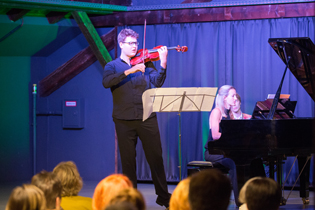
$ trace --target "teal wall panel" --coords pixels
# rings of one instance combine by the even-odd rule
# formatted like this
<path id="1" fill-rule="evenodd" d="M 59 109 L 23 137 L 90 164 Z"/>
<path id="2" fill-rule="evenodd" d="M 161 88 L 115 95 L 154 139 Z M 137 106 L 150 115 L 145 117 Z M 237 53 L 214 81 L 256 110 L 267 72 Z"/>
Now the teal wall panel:
<path id="1" fill-rule="evenodd" d="M 50 43 L 55 40 L 58 34 L 59 26 L 58 24 L 49 24 L 46 18 L 36 17 L 25 17 L 22 19 L 15 22 L 10 21 L 6 15 L 0 15 L 0 52 L 0 56 L 31 56 L 33 55 Z M 66 27 L 63 28 L 66 29 Z"/>
<path id="2" fill-rule="evenodd" d="M 29 125 L 29 95 L 30 67 L 30 57 L 0 57 L 0 87 L 1 91 L 0 93 L 1 97 L 0 108 L 0 167 L 1 165 L 0 181 L 13 181 L 27 179 L 31 177 L 32 169 L 31 171 L 32 166 L 31 153 L 32 149 L 30 144 Z M 22 173 L 17 173 L 17 171 L 24 172 Z"/>

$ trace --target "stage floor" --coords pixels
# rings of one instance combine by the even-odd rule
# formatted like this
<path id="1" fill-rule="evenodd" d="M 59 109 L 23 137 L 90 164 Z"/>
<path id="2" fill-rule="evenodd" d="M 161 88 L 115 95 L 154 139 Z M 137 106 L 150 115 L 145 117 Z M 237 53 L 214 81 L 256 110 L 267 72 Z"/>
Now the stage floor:
<path id="1" fill-rule="evenodd" d="M 314 209 L 314 192 L 310 192 L 310 205 L 303 205 L 301 198 L 299 196 L 299 191 L 292 191 L 286 205 L 280 207 L 281 210 L 300 210 L 305 209 L 309 210 Z M 154 188 L 153 184 L 149 184 L 139 183 L 138 188 L 144 196 L 147 206 L 147 210 L 161 210 L 165 209 L 155 203 L 156 197 Z M 5 184 L 1 183 L 0 186 L 0 209 L 4 209 L 8 199 L 11 192 L 14 187 L 19 185 L 22 183 L 9 183 Z M 85 182 L 83 187 L 79 194 L 82 196 L 92 197 L 93 195 L 94 189 L 98 182 L 90 182 Z M 231 201 L 228 209 L 238 209 L 235 205 L 233 196 L 231 196 Z M 168 185 L 170 194 L 175 189 L 176 185 Z M 287 198 L 289 191 L 284 191 L 284 197 Z"/>

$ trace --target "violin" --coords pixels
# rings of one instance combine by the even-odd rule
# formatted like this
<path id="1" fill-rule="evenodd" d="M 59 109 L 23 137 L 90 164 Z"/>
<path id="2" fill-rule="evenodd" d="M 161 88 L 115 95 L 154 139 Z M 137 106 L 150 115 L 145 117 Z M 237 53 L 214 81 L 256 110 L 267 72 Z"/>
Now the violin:
<path id="1" fill-rule="evenodd" d="M 153 49 L 148 50 L 148 49 L 143 50 L 143 49 L 138 50 L 136 55 L 132 58 L 130 62 L 132 66 L 141 63 L 145 63 L 151 61 L 157 61 L 160 59 L 159 56 L 158 49 L 159 49 L 163 46 L 161 45 L 158 46 L 153 48 Z M 185 52 L 189 49 L 187 48 L 189 47 L 185 46 L 180 47 L 179 45 L 176 47 L 167 47 L 168 50 L 175 50 L 178 52 Z"/>

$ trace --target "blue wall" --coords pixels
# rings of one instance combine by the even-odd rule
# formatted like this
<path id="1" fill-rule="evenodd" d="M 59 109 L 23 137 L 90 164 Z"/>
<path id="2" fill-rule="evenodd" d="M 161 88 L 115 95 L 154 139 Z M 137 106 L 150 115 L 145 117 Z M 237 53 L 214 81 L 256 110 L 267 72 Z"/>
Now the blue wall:
<path id="1" fill-rule="evenodd" d="M 171 46 L 178 45 L 188 45 L 189 50 L 184 54 L 169 51 L 168 72 L 164 87 L 218 87 L 224 84 L 233 84 L 244 97 L 243 109 L 248 112 L 253 109 L 256 101 L 265 99 L 266 95 L 276 91 L 284 68 L 283 64 L 267 43 L 268 37 L 295 37 L 300 35 L 294 32 L 303 33 L 293 27 L 295 23 L 303 23 L 309 21 L 310 27 L 314 22 L 314 18 L 239 21 L 148 26 L 146 46 L 166 45 Z M 71 160 L 75 162 L 84 180 L 99 180 L 114 172 L 115 166 L 114 124 L 111 117 L 112 109 L 112 97 L 109 89 L 104 89 L 102 85 L 103 68 L 96 62 L 46 98 L 37 96 L 37 113 L 41 114 L 37 119 L 37 127 L 36 172 L 43 170 L 51 170 L 61 161 Z M 39 53 L 32 57 L 29 61 L 21 59 L 5 60 L 8 58 L 2 58 L 4 62 L 13 63 L 20 70 L 25 68 L 27 74 L 20 79 L 18 86 L 22 85 L 21 90 L 28 91 L 28 99 L 23 102 L 23 114 L 32 116 L 32 95 L 30 90 L 33 83 L 37 83 L 89 45 L 82 34 L 77 35 L 77 31 L 63 31 L 62 36 L 70 35 L 72 39 L 61 39 L 60 47 L 51 52 L 43 51 L 44 57 Z M 18 159 L 15 161 L 13 153 L 8 157 L 2 150 L 0 163 L 8 173 L 0 174 L 0 181 L 21 180 L 30 179 L 32 172 L 32 120 L 30 116 L 28 125 L 23 124 L 23 130 L 29 126 L 29 132 L 24 132 L 27 140 L 16 147 L 17 142 L 10 142 L 10 138 L 1 139 L 2 145 L 12 144 L 8 151 L 12 150 Z M 182 148 L 183 164 L 191 160 L 201 160 L 203 156 L 203 146 L 208 134 L 208 119 L 209 113 L 182 113 Z M 178 180 L 178 118 L 177 113 L 159 113 L 158 117 L 162 140 L 163 154 L 168 181 Z M 81 99 L 85 99 L 85 127 L 80 130 L 65 130 L 62 126 L 62 103 L 64 99 Z M 292 94 L 292 99 L 298 100 L 297 114 L 304 117 L 314 116 L 314 104 L 301 86 L 296 81 L 289 71 L 284 84 L 283 92 Z M 141 164 L 138 164 L 138 179 L 150 179 L 149 169 L 141 151 L 140 141 L 137 150 L 138 158 Z M 310 34 L 314 42 L 314 28 L 307 27 L 305 34 Z M 229 33 L 242 40 L 239 45 L 235 45 L 234 39 L 230 37 Z M 101 36 L 113 28 L 97 29 Z M 142 26 L 131 27 L 140 33 L 144 30 Z M 16 122 L 10 122 L 11 132 L 15 132 L 14 126 Z M 263 33 L 257 32 L 257 28 L 264 28 Z M 13 108 L 9 111 L 12 117 L 15 112 Z M 22 145 L 27 145 L 24 155 Z M 142 33 L 139 40 L 142 44 Z M 58 115 L 48 115 L 53 112 Z M 1 121 L 4 126 L 6 121 Z M 110 55 L 114 57 L 112 50 Z M 15 98 L 16 103 L 20 101 Z"/>
<path id="2" fill-rule="evenodd" d="M 110 91 L 106 91 L 102 85 L 102 74 L 103 70 L 99 62 L 96 62 L 53 93 L 47 97 L 38 97 L 37 112 L 43 114 L 37 117 L 37 140 L 38 144 L 37 151 L 37 171 L 46 170 L 52 170 L 59 162 L 70 160 L 74 161 L 78 167 L 82 177 L 86 180 L 99 180 L 114 172 L 114 140 L 115 138 L 114 127 L 110 120 L 111 118 L 112 104 Z M 45 77 L 67 61 L 83 49 L 89 45 L 82 34 L 63 46 L 45 59 L 45 66 L 36 65 L 38 58 L 32 59 L 33 67 L 34 77 L 38 77 L 38 73 L 40 72 L 39 80 Z M 84 111 L 85 117 L 85 124 L 84 128 L 79 130 L 71 129 L 63 129 L 62 124 L 62 116 L 42 116 L 46 113 L 62 113 L 63 100 L 81 99 L 85 100 L 85 107 Z M 100 34 L 106 34 L 110 29 L 104 29 L 99 31 Z"/>

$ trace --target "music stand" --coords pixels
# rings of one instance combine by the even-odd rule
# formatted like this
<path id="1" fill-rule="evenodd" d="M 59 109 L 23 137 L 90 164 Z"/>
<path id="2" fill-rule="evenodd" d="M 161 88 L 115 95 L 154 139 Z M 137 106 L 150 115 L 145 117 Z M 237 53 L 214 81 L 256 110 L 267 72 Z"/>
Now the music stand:
<path id="1" fill-rule="evenodd" d="M 190 112 L 211 111 L 217 90 L 217 88 L 205 88 L 203 87 L 195 88 L 189 87 L 191 88 L 160 88 L 150 89 L 144 92 L 142 97 L 143 103 L 143 122 L 150 116 L 152 112 L 178 112 L 179 120 L 179 157 L 179 175 L 181 181 L 181 117 L 181 112 Z"/>
<path id="2" fill-rule="evenodd" d="M 285 99 L 281 99 L 280 97 L 280 101 L 279 99 L 274 115 L 274 119 L 290 119 L 295 118 L 294 112 L 296 105 L 297 101 L 292 101 Z M 273 99 L 267 99 L 264 101 L 260 101 L 256 102 L 255 107 L 252 114 L 252 119 L 267 119 L 273 103 Z"/>

